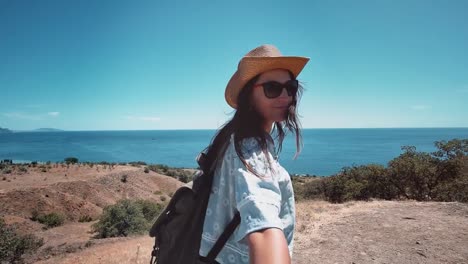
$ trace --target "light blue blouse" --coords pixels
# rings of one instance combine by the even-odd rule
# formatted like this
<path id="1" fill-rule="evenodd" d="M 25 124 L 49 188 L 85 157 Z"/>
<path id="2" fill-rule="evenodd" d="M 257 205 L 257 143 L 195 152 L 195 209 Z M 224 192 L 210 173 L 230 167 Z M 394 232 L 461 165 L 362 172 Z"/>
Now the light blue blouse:
<path id="1" fill-rule="evenodd" d="M 278 162 L 274 157 L 274 142 L 268 142 L 268 153 L 270 165 L 267 161 L 267 157 L 262 151 L 260 146 L 254 138 L 244 139 L 241 145 L 245 160 L 258 174 L 265 177 L 260 178 L 249 171 L 241 161 L 235 150 L 233 135 L 222 162 L 215 171 L 212 188 L 205 219 L 200 250 L 200 255 L 206 256 L 227 225 L 233 218 L 237 210 L 240 212 L 241 222 L 215 260 L 222 264 L 227 263 L 249 263 L 249 251 L 246 236 L 252 232 L 267 228 L 278 228 L 282 230 L 287 241 L 290 255 L 292 255 L 293 245 L 293 235 L 295 223 L 295 216 L 294 195 L 291 180 L 288 173 Z"/>

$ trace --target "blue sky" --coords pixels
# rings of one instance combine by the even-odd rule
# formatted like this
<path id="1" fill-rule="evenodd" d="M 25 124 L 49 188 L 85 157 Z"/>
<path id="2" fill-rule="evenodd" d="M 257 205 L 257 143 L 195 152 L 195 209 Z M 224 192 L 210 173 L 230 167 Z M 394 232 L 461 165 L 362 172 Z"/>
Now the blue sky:
<path id="1" fill-rule="evenodd" d="M 311 57 L 309 63 L 299 77 L 306 89 L 300 106 L 301 120 L 304 128 L 456 127 L 468 127 L 468 1 L 256 1 L 26 1 L 0 0 L 0 126 L 16 130 L 25 130 L 46 127 L 73 130 L 206 129 L 214 129 L 223 124 L 234 113 L 224 100 L 224 89 L 242 56 L 256 46 L 267 43 L 276 45 L 284 55 L 297 55 Z"/>

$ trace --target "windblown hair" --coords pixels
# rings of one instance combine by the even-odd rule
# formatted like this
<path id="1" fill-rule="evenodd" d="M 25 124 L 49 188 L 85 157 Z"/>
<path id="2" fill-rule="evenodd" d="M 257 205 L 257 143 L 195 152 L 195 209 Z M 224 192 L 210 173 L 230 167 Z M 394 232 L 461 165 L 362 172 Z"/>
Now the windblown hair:
<path id="1" fill-rule="evenodd" d="M 297 107 L 301 97 L 304 88 L 300 85 L 297 93 L 294 97 L 288 111 L 286 119 L 281 122 L 275 122 L 273 130 L 273 137 L 263 130 L 264 119 L 255 109 L 252 105 L 250 99 L 254 85 L 261 74 L 259 74 L 247 82 L 239 94 L 237 102 L 237 109 L 233 117 L 219 129 L 208 147 L 207 156 L 207 162 L 213 166 L 217 166 L 218 161 L 221 160 L 229 143 L 231 135 L 234 134 L 234 143 L 236 152 L 240 159 L 249 171 L 262 178 L 246 161 L 241 150 L 242 139 L 254 137 L 265 154 L 268 152 L 267 144 L 267 140 L 272 140 L 277 141 L 277 147 L 274 154 L 278 156 L 282 149 L 282 144 L 286 134 L 285 129 L 295 134 L 296 140 L 296 150 L 295 159 L 299 154 L 302 147 L 302 139 L 300 123 L 298 119 Z M 291 79 L 295 79 L 293 74 L 289 72 Z M 267 159 L 270 156 L 266 155 Z"/>

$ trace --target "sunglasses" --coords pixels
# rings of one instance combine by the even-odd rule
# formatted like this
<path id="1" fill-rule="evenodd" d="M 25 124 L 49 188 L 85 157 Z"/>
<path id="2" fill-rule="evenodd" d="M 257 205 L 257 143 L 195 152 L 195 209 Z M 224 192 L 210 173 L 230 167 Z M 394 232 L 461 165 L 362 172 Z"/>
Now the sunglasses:
<path id="1" fill-rule="evenodd" d="M 263 83 L 254 85 L 254 88 L 262 85 L 264 93 L 266 97 L 271 99 L 276 98 L 280 96 L 284 88 L 286 89 L 288 96 L 295 96 L 298 90 L 299 85 L 297 80 L 289 80 L 288 82 L 282 83 L 275 81 L 270 81 Z"/>

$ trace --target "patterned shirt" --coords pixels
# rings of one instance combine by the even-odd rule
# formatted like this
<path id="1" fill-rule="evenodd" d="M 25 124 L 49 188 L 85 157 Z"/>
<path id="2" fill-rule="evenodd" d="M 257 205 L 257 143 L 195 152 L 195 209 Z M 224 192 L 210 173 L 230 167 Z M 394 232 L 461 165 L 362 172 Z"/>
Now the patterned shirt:
<path id="1" fill-rule="evenodd" d="M 295 221 L 294 195 L 291 180 L 288 173 L 273 156 L 274 150 L 274 144 L 272 139 L 268 140 L 268 153 L 270 164 L 257 141 L 253 138 L 244 139 L 240 144 L 245 161 L 263 178 L 260 178 L 248 170 L 237 155 L 234 145 L 234 137 L 232 136 L 222 161 L 215 171 L 212 188 L 205 219 L 200 250 L 200 256 L 206 256 L 227 225 L 233 218 L 236 212 L 240 211 L 241 222 L 218 255 L 216 261 L 222 264 L 229 263 L 249 263 L 249 253 L 248 244 L 245 238 L 250 233 L 267 228 L 278 228 L 282 230 L 287 241 L 290 255 L 292 255 L 293 245 L 293 236 Z"/>

